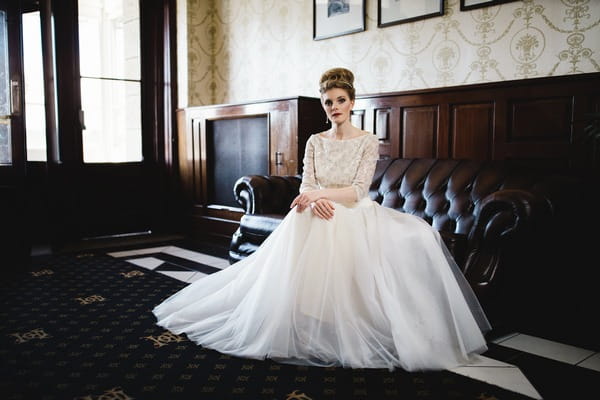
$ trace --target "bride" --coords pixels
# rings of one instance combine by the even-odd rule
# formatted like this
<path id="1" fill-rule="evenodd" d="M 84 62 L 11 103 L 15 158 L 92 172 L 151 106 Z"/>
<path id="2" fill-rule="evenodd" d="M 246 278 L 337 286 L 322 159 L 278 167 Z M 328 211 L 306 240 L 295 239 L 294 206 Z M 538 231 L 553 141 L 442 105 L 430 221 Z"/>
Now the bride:
<path id="1" fill-rule="evenodd" d="M 401 368 L 408 371 L 446 369 L 468 362 L 471 356 L 487 350 L 484 334 L 490 326 L 474 294 L 441 239 L 439 233 L 421 218 L 381 206 L 367 196 L 378 156 L 378 139 L 352 125 L 349 118 L 355 100 L 354 73 L 344 68 L 334 68 L 325 72 L 319 81 L 322 105 L 332 123 L 330 130 L 312 135 L 307 142 L 300 193 L 292 202 L 290 211 L 277 228 L 253 254 L 221 271 L 198 280 L 168 298 L 153 310 L 159 325 L 177 334 L 185 333 L 189 339 L 207 348 L 242 357 L 263 359 L 267 357 L 281 362 L 319 366 L 340 366 L 356 368 Z"/>

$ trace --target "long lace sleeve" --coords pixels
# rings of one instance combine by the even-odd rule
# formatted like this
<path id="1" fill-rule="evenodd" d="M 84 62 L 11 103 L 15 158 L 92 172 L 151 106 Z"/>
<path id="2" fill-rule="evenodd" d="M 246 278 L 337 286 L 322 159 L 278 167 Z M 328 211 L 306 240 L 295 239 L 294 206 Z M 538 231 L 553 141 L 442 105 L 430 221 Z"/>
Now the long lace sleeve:
<path id="1" fill-rule="evenodd" d="M 376 166 L 376 163 L 379 157 L 379 144 L 377 139 L 374 135 L 367 139 L 369 141 L 365 144 L 355 176 L 352 182 L 352 187 L 356 190 L 357 201 L 359 201 L 368 194 L 369 188 L 372 181 Z"/>
<path id="2" fill-rule="evenodd" d="M 308 140 L 306 144 L 304 156 L 303 161 L 303 168 L 302 181 L 299 190 L 300 193 L 310 190 L 315 190 L 320 188 L 316 180 L 315 166 L 314 161 L 314 144 L 311 136 Z"/>

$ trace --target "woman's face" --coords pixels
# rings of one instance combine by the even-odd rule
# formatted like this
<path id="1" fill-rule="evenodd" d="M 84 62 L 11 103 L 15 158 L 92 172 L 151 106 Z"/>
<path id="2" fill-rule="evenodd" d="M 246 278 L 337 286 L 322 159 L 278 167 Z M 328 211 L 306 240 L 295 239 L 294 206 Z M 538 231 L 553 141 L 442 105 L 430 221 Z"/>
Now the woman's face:
<path id="1" fill-rule="evenodd" d="M 339 125 L 346 121 L 350 118 L 350 113 L 354 105 L 354 101 L 350 99 L 347 91 L 340 88 L 331 88 L 322 95 L 322 105 L 329 119 L 335 124 Z"/>

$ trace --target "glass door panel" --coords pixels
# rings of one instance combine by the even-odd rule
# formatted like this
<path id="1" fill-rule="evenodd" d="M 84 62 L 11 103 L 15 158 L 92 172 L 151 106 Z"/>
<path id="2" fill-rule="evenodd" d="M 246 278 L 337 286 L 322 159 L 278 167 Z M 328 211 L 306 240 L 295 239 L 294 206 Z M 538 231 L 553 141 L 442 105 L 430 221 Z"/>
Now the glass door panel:
<path id="1" fill-rule="evenodd" d="M 85 163 L 100 163 L 107 162 L 114 163 L 123 162 L 142 161 L 140 86 L 137 82 L 83 78 L 81 78 L 81 93 L 82 109 L 86 110 L 85 119 L 85 128 L 83 132 L 83 158 Z"/>
<path id="2" fill-rule="evenodd" d="M 138 162 L 142 160 L 141 99 L 140 22 L 138 0 L 79 0 L 79 49 L 80 53 L 81 93 L 84 126 L 82 135 L 83 149 L 83 158 L 85 163 L 103 163 Z"/>
<path id="3" fill-rule="evenodd" d="M 11 85 L 9 68 L 8 45 L 8 32 L 7 15 L 5 11 L 0 10 L 0 165 L 12 165 L 12 159 L 11 123 Z"/>
<path id="4" fill-rule="evenodd" d="M 23 33 L 24 85 L 25 89 L 24 93 L 25 107 L 27 111 L 25 115 L 25 123 L 27 156 L 28 161 L 47 161 L 46 146 L 46 128 L 43 66 L 40 15 L 39 11 L 25 13 L 22 15 Z"/>

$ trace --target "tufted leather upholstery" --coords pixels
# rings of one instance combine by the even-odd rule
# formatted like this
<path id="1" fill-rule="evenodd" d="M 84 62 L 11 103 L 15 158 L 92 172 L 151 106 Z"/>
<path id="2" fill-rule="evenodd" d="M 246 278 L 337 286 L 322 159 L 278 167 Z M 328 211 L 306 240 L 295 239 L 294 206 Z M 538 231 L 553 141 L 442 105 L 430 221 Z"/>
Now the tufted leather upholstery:
<path id="1" fill-rule="evenodd" d="M 557 195 L 569 191 L 560 189 L 568 184 L 576 186 L 569 181 L 498 161 L 483 161 L 440 159 L 388 159 L 379 161 L 368 196 L 384 206 L 419 216 L 440 232 L 442 238 L 488 313 L 494 317 L 497 310 L 507 308 L 505 302 L 499 307 L 499 292 L 515 294 L 536 276 L 536 253 L 543 247 L 545 230 L 549 227 L 560 199 Z M 235 183 L 235 196 L 245 210 L 238 230 L 233 236 L 230 247 L 230 262 L 237 261 L 252 253 L 275 228 L 289 210 L 289 205 L 298 192 L 301 176 L 245 176 Z"/>

